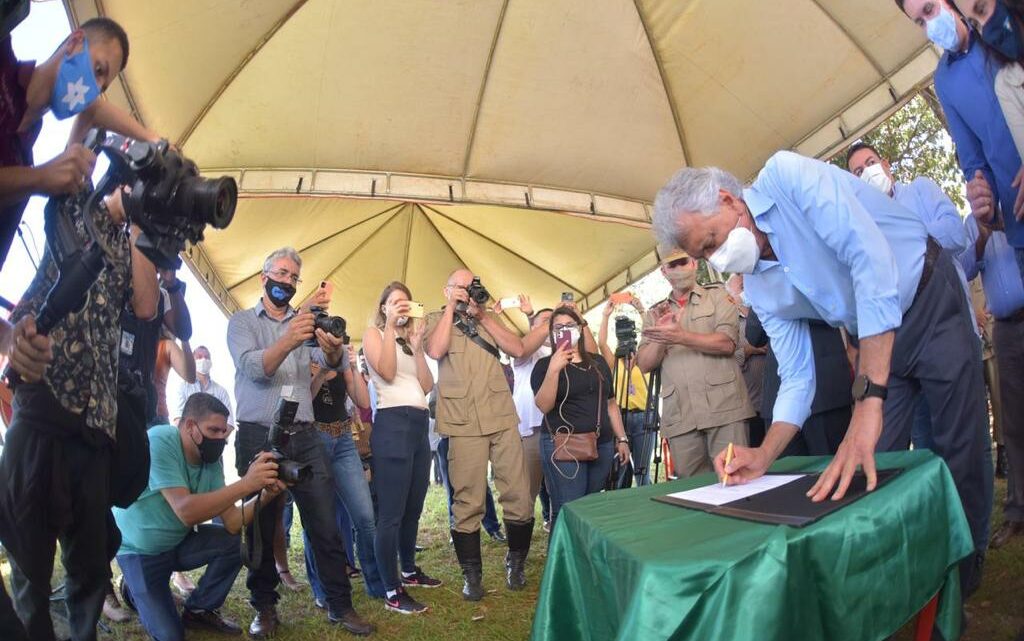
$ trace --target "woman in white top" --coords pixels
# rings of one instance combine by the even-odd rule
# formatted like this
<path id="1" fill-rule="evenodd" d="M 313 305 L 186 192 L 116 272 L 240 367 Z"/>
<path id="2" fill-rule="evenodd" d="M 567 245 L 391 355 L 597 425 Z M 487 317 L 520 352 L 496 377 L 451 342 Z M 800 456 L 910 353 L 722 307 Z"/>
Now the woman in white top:
<path id="1" fill-rule="evenodd" d="M 422 342 L 425 326 L 423 320 L 411 317 L 411 294 L 405 285 L 396 281 L 388 285 L 381 295 L 374 323 L 364 334 L 364 351 L 371 378 L 375 386 L 377 407 L 370 439 L 373 477 L 378 499 L 378 518 L 375 545 L 377 561 L 386 591 L 385 608 L 404 614 L 423 613 L 427 608 L 407 594 L 404 586 L 439 587 L 441 582 L 424 574 L 415 563 L 415 550 L 418 525 L 428 487 L 431 453 L 428 437 L 428 406 L 426 396 L 433 387 L 433 378 L 426 361 Z M 399 557 L 401 561 L 401 577 L 398 566 Z"/>

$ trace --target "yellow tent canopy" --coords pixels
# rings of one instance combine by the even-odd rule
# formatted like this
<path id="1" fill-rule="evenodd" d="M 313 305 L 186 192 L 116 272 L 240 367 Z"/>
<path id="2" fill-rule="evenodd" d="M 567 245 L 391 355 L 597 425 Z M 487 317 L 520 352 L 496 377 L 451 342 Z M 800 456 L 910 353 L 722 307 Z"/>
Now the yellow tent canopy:
<path id="1" fill-rule="evenodd" d="M 530 292 L 539 304 L 550 304 L 568 290 L 588 308 L 655 267 L 649 205 L 659 186 L 681 166 L 715 164 L 750 178 L 770 154 L 785 147 L 812 156 L 829 155 L 888 116 L 929 82 L 938 55 L 891 1 L 807 0 L 180 0 L 64 0 L 74 25 L 101 13 L 121 22 L 132 39 L 129 66 L 108 94 L 193 157 L 207 175 L 230 174 L 239 181 L 241 196 L 234 224 L 187 251 L 187 259 L 226 312 L 252 305 L 259 293 L 258 274 L 264 255 L 284 244 L 300 249 L 305 260 L 300 298 L 325 279 L 335 283 L 334 312 L 349 317 L 356 338 L 381 289 L 392 279 L 404 279 L 427 308 L 440 306 L 444 277 L 461 264 L 476 272 L 496 297 Z"/>

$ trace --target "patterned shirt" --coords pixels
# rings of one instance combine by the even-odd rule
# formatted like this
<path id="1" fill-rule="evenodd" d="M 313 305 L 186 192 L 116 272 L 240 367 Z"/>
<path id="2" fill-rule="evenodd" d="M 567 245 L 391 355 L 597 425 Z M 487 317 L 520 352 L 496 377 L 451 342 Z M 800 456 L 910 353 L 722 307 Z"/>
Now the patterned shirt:
<path id="1" fill-rule="evenodd" d="M 117 382 L 119 341 L 120 335 L 119 318 L 128 294 L 130 282 L 130 246 L 126 227 L 111 220 L 105 207 L 101 205 L 91 213 L 101 241 L 105 245 L 108 266 L 89 290 L 85 304 L 80 311 L 71 313 L 57 324 L 50 333 L 54 357 L 44 376 L 46 385 L 63 408 L 74 414 L 84 414 L 87 427 L 98 430 L 114 440 L 117 414 Z M 36 316 L 60 273 L 48 245 L 39 269 L 11 317 L 12 323 L 30 313 Z M 79 199 L 52 199 L 47 205 L 48 217 L 52 206 L 80 208 L 86 198 L 84 192 Z M 73 214 L 75 233 L 82 242 L 88 238 L 82 217 Z"/>

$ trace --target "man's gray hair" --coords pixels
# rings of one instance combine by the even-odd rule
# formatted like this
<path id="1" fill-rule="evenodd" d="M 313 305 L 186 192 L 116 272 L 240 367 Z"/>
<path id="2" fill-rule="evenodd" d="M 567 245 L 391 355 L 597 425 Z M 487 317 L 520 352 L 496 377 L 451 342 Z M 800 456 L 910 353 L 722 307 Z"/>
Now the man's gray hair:
<path id="1" fill-rule="evenodd" d="M 737 197 L 742 198 L 742 184 L 734 175 L 716 167 L 685 168 L 677 172 L 659 191 L 655 199 L 652 229 L 660 245 L 677 246 L 677 234 L 681 231 L 677 217 L 680 212 L 695 212 L 710 216 L 718 210 L 719 190 L 724 190 Z"/>
<path id="2" fill-rule="evenodd" d="M 302 261 L 297 251 L 291 247 L 284 247 L 274 251 L 265 259 L 263 267 L 263 273 L 268 273 L 272 270 L 274 262 L 282 258 L 287 258 L 293 261 L 301 268 L 302 264 Z"/>

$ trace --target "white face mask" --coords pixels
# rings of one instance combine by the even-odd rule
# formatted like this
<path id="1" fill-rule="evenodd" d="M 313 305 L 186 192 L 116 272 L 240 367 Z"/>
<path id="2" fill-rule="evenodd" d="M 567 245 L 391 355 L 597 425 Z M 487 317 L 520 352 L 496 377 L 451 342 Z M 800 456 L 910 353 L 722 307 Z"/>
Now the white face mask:
<path id="1" fill-rule="evenodd" d="M 570 345 L 574 347 L 577 345 L 580 339 L 581 335 L 580 329 L 575 327 L 570 329 L 570 334 L 571 338 Z"/>
<path id="2" fill-rule="evenodd" d="M 881 163 L 877 163 L 864 168 L 860 176 L 860 179 L 885 194 L 890 196 L 893 186 L 893 182 L 884 169 Z"/>
<path id="3" fill-rule="evenodd" d="M 940 47 L 945 50 L 955 50 L 959 41 L 959 37 L 957 33 L 957 19 L 949 9 L 942 5 L 939 5 L 939 13 L 926 22 L 926 34 L 929 40 Z"/>
<path id="4" fill-rule="evenodd" d="M 211 370 L 212 366 L 212 360 L 205 358 L 197 358 L 195 360 L 196 372 L 205 376 L 208 376 Z"/>
<path id="5" fill-rule="evenodd" d="M 756 240 L 752 232 L 746 228 L 737 226 L 729 234 L 726 240 L 707 260 L 718 272 L 739 273 L 747 274 L 752 273 L 758 260 L 759 252 Z"/>

